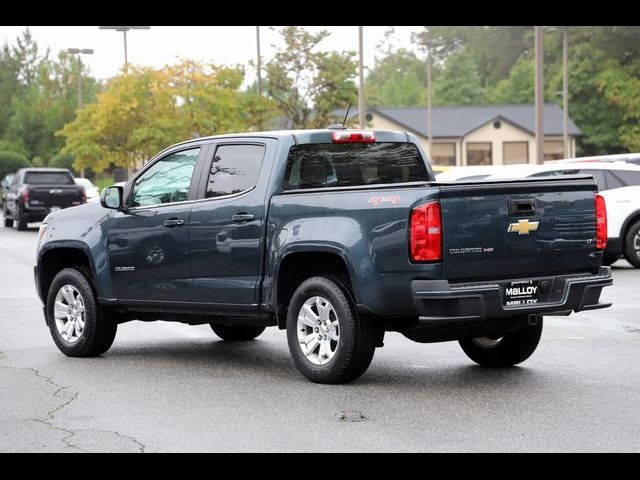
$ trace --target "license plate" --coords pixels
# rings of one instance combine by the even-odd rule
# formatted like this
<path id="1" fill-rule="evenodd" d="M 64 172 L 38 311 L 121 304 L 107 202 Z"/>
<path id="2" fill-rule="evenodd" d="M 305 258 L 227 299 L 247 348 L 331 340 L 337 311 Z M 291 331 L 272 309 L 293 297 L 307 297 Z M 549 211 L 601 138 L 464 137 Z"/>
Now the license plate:
<path id="1" fill-rule="evenodd" d="M 538 302 L 539 285 L 538 282 L 530 280 L 521 281 L 511 282 L 505 286 L 504 293 L 504 306 L 516 306 L 521 305 L 534 304 Z"/>
<path id="2" fill-rule="evenodd" d="M 58 206 L 53 206 L 51 207 L 50 208 L 50 212 L 52 212 L 60 210 L 60 207 Z"/>

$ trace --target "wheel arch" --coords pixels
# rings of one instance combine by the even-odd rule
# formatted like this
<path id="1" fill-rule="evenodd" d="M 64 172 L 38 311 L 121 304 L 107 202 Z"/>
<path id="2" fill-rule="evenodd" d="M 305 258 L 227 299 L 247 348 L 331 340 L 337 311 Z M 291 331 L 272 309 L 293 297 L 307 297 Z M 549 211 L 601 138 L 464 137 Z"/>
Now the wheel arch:
<path id="1" fill-rule="evenodd" d="M 636 210 L 629 215 L 625 220 L 622 226 L 620 233 L 620 237 L 622 241 L 622 249 L 624 250 L 626 246 L 626 236 L 630 227 L 636 223 L 640 221 L 640 210 Z"/>
<path id="2" fill-rule="evenodd" d="M 330 276 L 342 282 L 352 295 L 357 299 L 356 285 L 352 280 L 355 276 L 353 266 L 344 250 L 332 245 L 317 245 L 311 246 L 297 245 L 290 248 L 283 254 L 277 266 L 272 297 L 272 303 L 279 328 L 284 329 L 286 325 L 287 310 L 289 302 L 296 288 L 306 279 L 315 276 Z"/>
<path id="3" fill-rule="evenodd" d="M 38 254 L 38 274 L 36 280 L 39 294 L 42 301 L 46 303 L 49 288 L 56 274 L 65 268 L 81 267 L 88 271 L 94 281 L 94 286 L 99 296 L 99 286 L 95 280 L 95 266 L 88 246 L 82 242 L 76 241 L 55 241 L 44 245 Z"/>

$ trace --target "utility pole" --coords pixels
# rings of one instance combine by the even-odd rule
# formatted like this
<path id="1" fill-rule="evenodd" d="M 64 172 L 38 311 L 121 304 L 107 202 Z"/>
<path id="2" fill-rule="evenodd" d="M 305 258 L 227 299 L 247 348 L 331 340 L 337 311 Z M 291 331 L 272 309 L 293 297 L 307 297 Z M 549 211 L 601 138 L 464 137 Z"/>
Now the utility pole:
<path id="1" fill-rule="evenodd" d="M 256 26 L 257 53 L 257 92 L 260 97 L 262 94 L 262 87 L 261 68 L 261 64 L 260 41 L 260 26 Z"/>
<path id="2" fill-rule="evenodd" d="M 99 29 L 109 30 L 113 30 L 123 32 L 124 44 L 124 60 L 125 74 L 128 73 L 128 62 L 127 39 L 127 31 L 132 30 L 146 30 L 150 29 L 150 26 L 99 26 Z M 127 176 L 129 177 L 133 174 L 133 169 L 129 165 L 127 168 Z M 134 169 L 135 167 L 135 159 L 134 161 Z"/>
<path id="3" fill-rule="evenodd" d="M 432 136 L 432 51 L 431 40 L 429 37 L 427 47 L 428 58 L 427 61 L 427 130 L 428 146 L 427 153 L 429 162 L 432 162 L 432 143 L 433 145 Z"/>
<path id="4" fill-rule="evenodd" d="M 543 26 L 534 26 L 535 36 L 535 132 L 536 154 L 536 163 L 542 164 L 544 160 L 544 126 L 543 122 L 544 102 L 544 89 L 543 66 Z"/>
<path id="5" fill-rule="evenodd" d="M 363 26 L 359 26 L 359 90 L 358 94 L 359 114 L 359 127 L 364 129 L 365 123 L 365 110 L 364 87 L 364 83 L 363 50 Z"/>
<path id="6" fill-rule="evenodd" d="M 570 158 L 576 155 L 572 152 L 571 154 L 568 133 L 568 26 L 564 26 L 563 29 L 563 142 L 564 158 Z"/>
<path id="7" fill-rule="evenodd" d="M 67 48 L 67 53 L 76 55 L 77 79 L 77 88 L 78 104 L 78 108 L 81 108 L 83 104 L 82 89 L 82 73 L 81 54 L 92 54 L 94 53 L 93 49 Z M 82 178 L 85 174 L 85 170 L 83 167 L 80 172 Z"/>

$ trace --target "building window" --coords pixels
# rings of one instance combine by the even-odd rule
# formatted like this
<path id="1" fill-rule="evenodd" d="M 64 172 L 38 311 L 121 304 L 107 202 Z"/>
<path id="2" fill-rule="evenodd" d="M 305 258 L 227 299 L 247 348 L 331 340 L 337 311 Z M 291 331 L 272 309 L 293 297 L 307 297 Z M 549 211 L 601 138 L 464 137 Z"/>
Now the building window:
<path id="1" fill-rule="evenodd" d="M 492 165 L 492 144 L 489 142 L 473 142 L 466 144 L 467 154 L 467 165 Z"/>
<path id="2" fill-rule="evenodd" d="M 529 163 L 529 158 L 528 154 L 529 150 L 529 143 L 525 141 L 526 142 L 503 142 L 503 164 L 507 165 L 516 164 L 522 164 Z"/>
<path id="3" fill-rule="evenodd" d="M 436 165 L 449 166 L 456 166 L 455 143 L 433 143 L 431 150 L 432 159 L 432 164 Z"/>
<path id="4" fill-rule="evenodd" d="M 544 160 L 557 160 L 565 158 L 564 151 L 563 141 L 544 141 Z"/>

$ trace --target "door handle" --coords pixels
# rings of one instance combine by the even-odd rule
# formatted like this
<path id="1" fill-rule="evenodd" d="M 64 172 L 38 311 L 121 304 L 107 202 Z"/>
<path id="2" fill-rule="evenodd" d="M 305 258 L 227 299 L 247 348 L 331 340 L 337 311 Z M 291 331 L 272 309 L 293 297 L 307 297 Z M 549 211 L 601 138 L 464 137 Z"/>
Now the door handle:
<path id="1" fill-rule="evenodd" d="M 531 215 L 536 213 L 536 204 L 535 199 L 509 199 L 509 211 L 510 215 L 514 216 L 521 215 Z"/>
<path id="2" fill-rule="evenodd" d="M 180 219 L 168 219 L 164 221 L 163 225 L 170 228 L 172 227 L 181 226 L 185 224 L 184 220 Z"/>
<path id="3" fill-rule="evenodd" d="M 253 214 L 243 213 L 239 213 L 232 215 L 232 217 L 231 218 L 233 222 L 238 223 L 242 223 L 247 222 L 254 219 L 254 215 Z"/>

